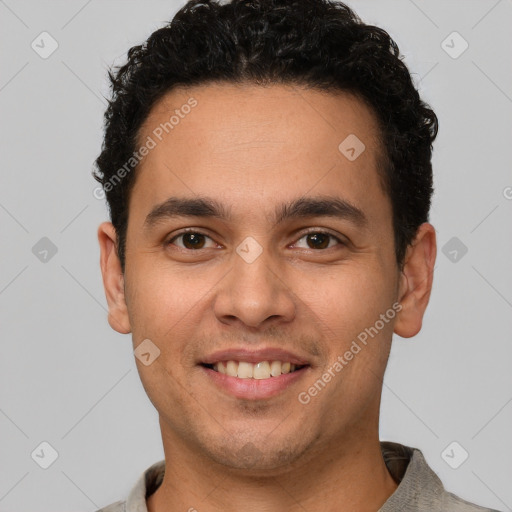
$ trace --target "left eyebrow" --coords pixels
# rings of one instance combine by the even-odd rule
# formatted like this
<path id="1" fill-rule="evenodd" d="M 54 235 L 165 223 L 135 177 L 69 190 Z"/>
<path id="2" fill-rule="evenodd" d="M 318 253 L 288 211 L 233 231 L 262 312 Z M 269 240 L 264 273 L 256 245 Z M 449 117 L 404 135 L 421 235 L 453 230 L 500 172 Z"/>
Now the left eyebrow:
<path id="1" fill-rule="evenodd" d="M 347 220 L 360 228 L 368 227 L 368 219 L 362 210 L 344 199 L 329 197 L 303 197 L 277 206 L 273 215 L 270 220 L 275 225 L 282 223 L 287 220 L 302 218 L 327 216 Z M 149 229 L 159 222 L 175 217 L 191 217 L 216 218 L 228 221 L 232 218 L 229 211 L 220 203 L 212 198 L 204 197 L 187 198 L 171 197 L 162 203 L 155 206 L 147 216 L 144 222 L 144 228 Z"/>
<path id="2" fill-rule="evenodd" d="M 304 197 L 281 205 L 277 208 L 274 218 L 275 225 L 289 219 L 324 216 L 337 218 L 350 221 L 359 228 L 364 228 L 368 226 L 368 219 L 363 211 L 346 200 L 332 197 Z"/>

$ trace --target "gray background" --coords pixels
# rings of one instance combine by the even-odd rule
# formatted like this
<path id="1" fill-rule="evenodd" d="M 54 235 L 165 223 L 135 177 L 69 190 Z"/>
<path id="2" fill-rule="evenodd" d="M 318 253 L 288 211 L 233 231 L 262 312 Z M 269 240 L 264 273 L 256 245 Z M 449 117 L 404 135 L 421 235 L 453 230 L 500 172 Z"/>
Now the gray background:
<path id="1" fill-rule="evenodd" d="M 0 81 L 1 157 L 0 218 L 1 228 L 0 311 L 1 339 L 0 380 L 0 511 L 91 511 L 125 496 L 143 470 L 163 456 L 157 416 L 140 383 L 129 338 L 109 329 L 98 261 L 97 225 L 108 216 L 104 203 L 93 196 L 92 163 L 100 150 L 107 66 L 121 61 L 129 47 L 144 40 L 184 3 L 168 1 L 46 1 L 0 0 Z M 350 2 L 364 20 L 386 28 L 398 43 L 424 98 L 432 104 L 441 121 L 434 156 L 436 190 L 431 219 L 437 229 L 439 249 L 433 292 L 421 334 L 410 340 L 395 338 L 383 392 L 381 438 L 419 447 L 449 490 L 469 500 L 502 510 L 512 510 L 512 388 L 511 384 L 512 280 L 512 185 L 510 136 L 512 121 L 512 1 L 366 0 Z M 50 40 L 38 36 L 47 30 L 60 46 L 45 60 L 30 46 L 34 40 L 48 52 Z M 48 470 L 40 467 L 51 451 L 39 445 L 46 440 L 59 454 Z M 464 449 L 470 456 L 455 470 L 451 466 L 461 462 Z M 467 50 L 455 59 L 465 43 L 454 30 L 470 45 Z M 58 251 L 53 253 L 43 236 L 48 238 Z"/>

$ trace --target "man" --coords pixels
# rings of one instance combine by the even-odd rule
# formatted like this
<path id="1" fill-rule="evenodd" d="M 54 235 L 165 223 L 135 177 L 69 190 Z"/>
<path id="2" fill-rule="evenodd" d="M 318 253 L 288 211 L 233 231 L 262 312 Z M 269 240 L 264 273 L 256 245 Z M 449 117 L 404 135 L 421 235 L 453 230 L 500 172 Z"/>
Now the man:
<path id="1" fill-rule="evenodd" d="M 158 412 L 165 456 L 143 474 L 127 498 L 102 509 L 106 512 L 236 511 L 487 511 L 447 492 L 418 449 L 379 441 L 378 430 L 382 382 L 394 332 L 406 338 L 418 334 L 430 295 L 436 251 L 435 231 L 428 218 L 432 188 L 431 149 L 437 133 L 437 117 L 418 95 L 394 42 L 384 30 L 363 24 L 347 6 L 322 0 L 236 0 L 222 5 L 195 0 L 184 6 L 169 24 L 129 51 L 127 63 L 111 75 L 112 97 L 106 115 L 105 139 L 96 174 L 105 191 L 112 219 L 98 229 L 102 273 L 109 309 L 109 323 L 115 331 L 132 335 L 138 370 L 147 394 Z"/>

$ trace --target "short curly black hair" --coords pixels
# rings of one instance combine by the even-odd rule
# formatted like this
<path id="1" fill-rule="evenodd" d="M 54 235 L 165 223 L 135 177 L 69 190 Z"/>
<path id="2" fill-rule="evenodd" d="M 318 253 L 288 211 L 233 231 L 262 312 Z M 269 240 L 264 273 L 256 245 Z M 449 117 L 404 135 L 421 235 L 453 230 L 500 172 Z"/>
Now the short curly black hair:
<path id="1" fill-rule="evenodd" d="M 141 126 L 158 100 L 176 86 L 204 85 L 215 82 L 301 85 L 325 91 L 345 91 L 355 95 L 371 107 L 379 126 L 383 155 L 379 171 L 384 188 L 392 203 L 396 261 L 402 267 L 407 246 L 412 242 L 420 224 L 428 221 L 433 185 L 431 159 L 433 142 L 437 134 L 438 120 L 432 109 L 421 100 L 395 42 L 384 29 L 363 23 L 353 10 L 342 3 L 328 0 L 233 0 L 224 4 L 214 0 L 190 0 L 167 25 L 155 31 L 143 44 L 130 48 L 126 64 L 108 70 L 112 95 L 105 113 L 105 132 L 101 153 L 96 160 L 95 179 L 102 184 L 117 237 L 117 251 L 124 273 L 129 194 L 135 182 L 136 163 L 133 158 Z M 134 172 L 128 172 L 126 162 L 132 162 Z"/>

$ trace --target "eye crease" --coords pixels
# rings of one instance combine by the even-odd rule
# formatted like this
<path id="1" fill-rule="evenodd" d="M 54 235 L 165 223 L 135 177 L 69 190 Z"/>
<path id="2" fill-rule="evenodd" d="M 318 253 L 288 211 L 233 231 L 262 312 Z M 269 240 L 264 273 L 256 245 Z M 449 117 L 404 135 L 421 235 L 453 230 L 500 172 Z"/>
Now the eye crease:
<path id="1" fill-rule="evenodd" d="M 309 247 L 300 247 L 302 248 L 317 249 L 315 250 L 330 248 L 334 245 L 344 245 L 342 241 L 339 238 L 328 232 L 320 230 L 316 230 L 304 234 L 292 245 L 294 246 L 303 239 L 306 239 L 306 243 Z M 181 245 L 177 245 L 179 247 L 190 250 L 196 250 L 205 248 L 205 239 L 210 239 L 213 243 L 213 240 L 207 235 L 198 231 L 185 231 L 173 236 L 165 245 L 175 245 L 175 241 L 181 238 L 182 242 Z M 331 244 L 331 240 L 336 243 Z"/>

